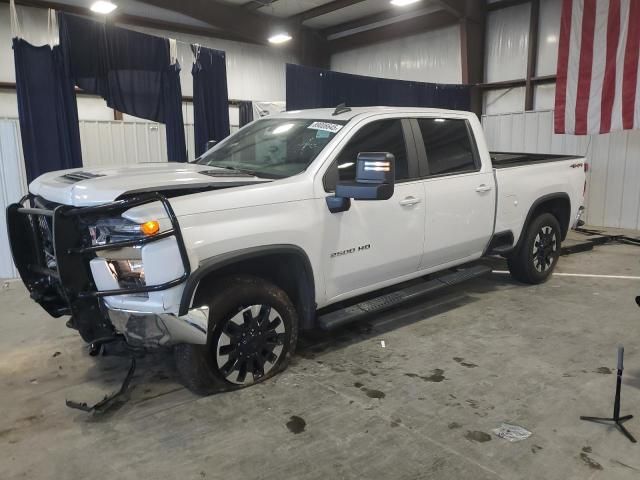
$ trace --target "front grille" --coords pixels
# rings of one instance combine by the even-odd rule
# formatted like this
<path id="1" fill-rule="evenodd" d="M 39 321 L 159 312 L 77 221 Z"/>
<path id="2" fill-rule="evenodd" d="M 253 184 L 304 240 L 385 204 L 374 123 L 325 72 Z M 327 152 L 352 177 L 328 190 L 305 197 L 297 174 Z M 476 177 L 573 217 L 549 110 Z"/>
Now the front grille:
<path id="1" fill-rule="evenodd" d="M 37 219 L 39 231 L 39 239 L 43 251 L 44 259 L 47 268 L 57 271 L 57 264 L 53 242 L 52 223 L 52 217 L 39 216 Z"/>

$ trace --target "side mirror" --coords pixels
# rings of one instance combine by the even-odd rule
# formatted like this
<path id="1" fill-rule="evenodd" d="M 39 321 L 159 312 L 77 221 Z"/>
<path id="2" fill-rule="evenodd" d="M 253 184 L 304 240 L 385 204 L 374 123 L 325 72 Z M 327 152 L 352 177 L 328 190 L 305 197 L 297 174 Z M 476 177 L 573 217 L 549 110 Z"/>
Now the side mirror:
<path id="1" fill-rule="evenodd" d="M 205 151 L 206 151 L 212 148 L 218 143 L 217 140 L 209 140 L 206 142 Z"/>
<path id="2" fill-rule="evenodd" d="M 362 152 L 358 154 L 356 166 L 356 179 L 352 182 L 340 182 L 336 185 L 335 196 L 327 198 L 327 204 L 332 214 L 350 209 L 350 199 L 359 200 L 387 200 L 393 195 L 395 179 L 395 158 L 393 154 L 386 152 Z"/>

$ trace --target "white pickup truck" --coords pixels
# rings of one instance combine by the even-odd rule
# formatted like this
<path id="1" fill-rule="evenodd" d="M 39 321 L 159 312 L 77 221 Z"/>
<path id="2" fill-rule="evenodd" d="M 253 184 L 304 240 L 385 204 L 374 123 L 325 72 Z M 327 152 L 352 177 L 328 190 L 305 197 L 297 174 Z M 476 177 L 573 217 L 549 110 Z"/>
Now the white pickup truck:
<path id="1" fill-rule="evenodd" d="M 446 286 L 487 273 L 488 268 L 473 262 L 489 254 L 506 256 L 512 275 L 521 282 L 537 283 L 545 281 L 557 265 L 561 242 L 582 214 L 586 165 L 580 157 L 489 152 L 477 116 L 467 112 L 414 108 L 368 107 L 292 111 L 257 120 L 210 149 L 193 163 L 154 163 L 118 168 L 75 169 L 45 174 L 31 183 L 28 196 L 8 208 L 7 222 L 14 261 L 33 299 L 54 317 L 71 315 L 67 325 L 78 330 L 85 341 L 97 345 L 122 337 L 133 347 L 175 346 L 177 368 L 188 388 L 200 393 L 243 386 L 264 380 L 284 368 L 295 349 L 299 331 L 330 329 Z"/>

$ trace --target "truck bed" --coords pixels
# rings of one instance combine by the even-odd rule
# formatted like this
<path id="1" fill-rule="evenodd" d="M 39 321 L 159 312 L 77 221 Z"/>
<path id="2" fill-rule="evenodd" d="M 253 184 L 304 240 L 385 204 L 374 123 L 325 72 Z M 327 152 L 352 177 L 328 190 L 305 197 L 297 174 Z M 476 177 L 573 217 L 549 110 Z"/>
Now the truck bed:
<path id="1" fill-rule="evenodd" d="M 493 167 L 497 169 L 506 168 L 529 165 L 541 163 L 554 162 L 568 160 L 576 160 L 583 159 L 583 157 L 574 155 L 539 154 L 507 152 L 490 152 Z"/>

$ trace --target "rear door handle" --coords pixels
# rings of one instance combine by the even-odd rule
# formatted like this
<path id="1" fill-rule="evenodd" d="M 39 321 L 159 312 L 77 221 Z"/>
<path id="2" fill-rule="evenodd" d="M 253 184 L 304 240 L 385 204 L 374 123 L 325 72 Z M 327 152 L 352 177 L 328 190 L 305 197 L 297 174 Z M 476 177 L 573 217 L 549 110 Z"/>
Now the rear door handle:
<path id="1" fill-rule="evenodd" d="M 421 199 L 412 196 L 408 196 L 399 202 L 401 206 L 410 206 L 418 204 L 421 202 Z"/>
<path id="2" fill-rule="evenodd" d="M 487 192 L 493 189 L 492 188 L 490 185 L 482 184 L 476 188 L 475 191 L 479 193 Z"/>

